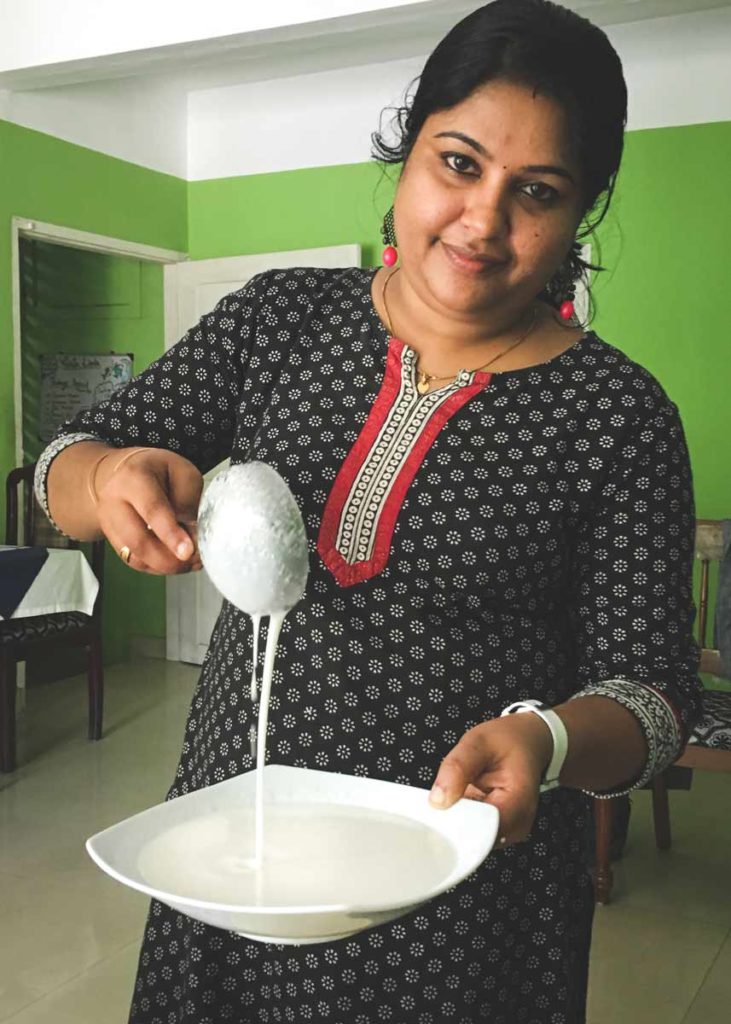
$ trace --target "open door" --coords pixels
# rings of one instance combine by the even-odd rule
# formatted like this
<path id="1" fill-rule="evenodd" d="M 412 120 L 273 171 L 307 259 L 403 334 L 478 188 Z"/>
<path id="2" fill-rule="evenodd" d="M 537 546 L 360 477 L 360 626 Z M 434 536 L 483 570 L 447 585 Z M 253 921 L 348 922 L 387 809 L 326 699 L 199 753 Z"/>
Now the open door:
<path id="1" fill-rule="evenodd" d="M 165 348 L 169 348 L 224 296 L 242 287 L 256 274 L 270 269 L 300 266 L 312 266 L 334 268 L 360 266 L 361 258 L 360 245 L 341 246 L 183 262 L 165 267 Z M 167 610 L 166 659 L 202 664 L 211 634 L 223 600 L 204 571 L 168 578 L 166 584 Z M 227 464 L 223 462 L 204 477 L 207 483 Z"/>

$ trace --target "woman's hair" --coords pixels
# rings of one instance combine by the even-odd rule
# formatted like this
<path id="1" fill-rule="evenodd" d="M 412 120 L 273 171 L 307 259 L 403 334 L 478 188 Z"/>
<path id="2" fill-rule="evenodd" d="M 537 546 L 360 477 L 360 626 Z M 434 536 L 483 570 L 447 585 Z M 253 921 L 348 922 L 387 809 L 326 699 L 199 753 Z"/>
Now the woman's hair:
<path id="1" fill-rule="evenodd" d="M 389 143 L 383 130 L 372 134 L 373 157 L 387 164 L 405 163 L 428 116 L 459 104 L 485 83 L 498 79 L 515 83 L 559 102 L 566 111 L 582 169 L 584 189 L 583 224 L 565 262 L 541 297 L 555 304 L 561 300 L 564 288 L 590 271 L 603 269 L 580 259 L 581 243 L 603 221 L 611 200 L 621 160 L 627 109 L 627 92 L 620 59 L 603 31 L 576 13 L 547 0 L 493 0 L 459 22 L 438 45 L 426 62 L 415 91 L 396 112 L 391 125 L 396 139 Z"/>

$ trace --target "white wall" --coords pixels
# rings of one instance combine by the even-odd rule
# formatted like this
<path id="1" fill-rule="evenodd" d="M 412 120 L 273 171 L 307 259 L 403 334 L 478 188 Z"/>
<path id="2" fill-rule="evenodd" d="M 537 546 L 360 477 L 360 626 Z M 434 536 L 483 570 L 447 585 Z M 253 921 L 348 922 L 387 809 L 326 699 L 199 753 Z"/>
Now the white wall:
<path id="1" fill-rule="evenodd" d="M 0 0 L 0 72 L 122 53 L 302 24 L 319 20 L 408 6 L 421 0 L 250 0 L 97 0 Z M 43 29 L 52 25 L 53 31 Z"/>
<path id="2" fill-rule="evenodd" d="M 193 180 L 367 161 L 370 153 L 370 133 L 377 128 L 382 107 L 401 102 L 405 86 L 421 71 L 423 57 L 256 83 L 190 93 L 188 109 L 188 178 Z"/>
<path id="3" fill-rule="evenodd" d="M 629 93 L 629 130 L 731 120 L 731 7 L 703 12 L 609 27 L 606 32 L 623 60 Z"/>
<path id="4" fill-rule="evenodd" d="M 188 121 L 188 176 L 190 180 L 233 176 L 368 160 L 371 133 L 377 126 L 381 108 L 399 99 L 410 80 L 419 73 L 424 57 L 272 81 L 190 93 Z M 731 7 L 718 10 L 609 27 L 607 32 L 622 58 L 630 96 L 629 130 L 731 119 Z"/>
<path id="5" fill-rule="evenodd" d="M 142 79 L 122 79 L 109 82 L 96 82 L 89 86 L 71 86 L 25 92 L 7 92 L 0 95 L 0 117 L 19 124 L 136 164 L 184 178 L 187 174 L 187 95 L 164 82 Z"/>

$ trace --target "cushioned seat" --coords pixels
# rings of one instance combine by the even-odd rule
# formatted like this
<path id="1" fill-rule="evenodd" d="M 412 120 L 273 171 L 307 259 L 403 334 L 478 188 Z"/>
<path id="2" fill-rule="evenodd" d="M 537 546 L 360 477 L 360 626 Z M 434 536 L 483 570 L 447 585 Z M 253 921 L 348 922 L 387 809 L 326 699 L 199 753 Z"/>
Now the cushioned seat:
<path id="1" fill-rule="evenodd" d="M 33 616 L 0 621 L 0 646 L 10 643 L 22 641 L 27 642 L 37 638 L 56 636 L 72 629 L 88 626 L 91 621 L 91 617 L 79 612 L 69 612 L 50 615 Z"/>
<path id="2" fill-rule="evenodd" d="M 689 740 L 689 744 L 724 750 L 731 750 L 731 692 L 717 691 L 705 691 L 703 701 L 703 713 Z"/>

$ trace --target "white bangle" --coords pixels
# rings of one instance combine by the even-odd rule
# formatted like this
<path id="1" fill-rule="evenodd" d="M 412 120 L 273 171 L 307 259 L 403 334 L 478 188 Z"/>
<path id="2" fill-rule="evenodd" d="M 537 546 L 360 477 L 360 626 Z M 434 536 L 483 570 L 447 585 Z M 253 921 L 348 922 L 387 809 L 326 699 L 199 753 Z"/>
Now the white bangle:
<path id="1" fill-rule="evenodd" d="M 527 700 L 513 703 L 504 709 L 501 713 L 501 717 L 515 713 L 528 712 L 536 714 L 545 722 L 551 733 L 553 741 L 553 755 L 544 775 L 540 788 L 540 792 L 551 790 L 559 786 L 559 778 L 568 750 L 568 735 L 564 724 L 558 715 L 551 709 L 537 700 Z"/>

